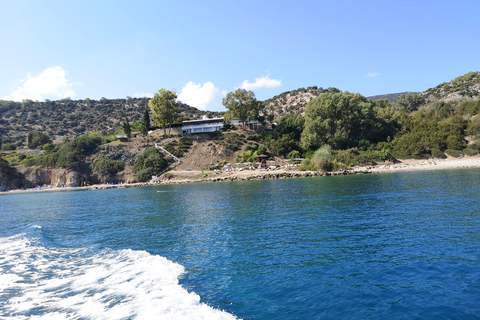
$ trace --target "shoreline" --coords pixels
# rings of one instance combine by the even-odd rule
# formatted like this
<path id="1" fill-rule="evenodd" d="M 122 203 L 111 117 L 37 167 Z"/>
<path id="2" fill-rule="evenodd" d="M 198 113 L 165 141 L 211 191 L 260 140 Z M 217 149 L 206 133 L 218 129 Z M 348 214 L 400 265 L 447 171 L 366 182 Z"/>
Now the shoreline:
<path id="1" fill-rule="evenodd" d="M 168 180 L 161 180 L 157 182 L 151 182 L 127 183 L 111 185 L 100 184 L 88 186 L 74 187 L 51 187 L 22 190 L 19 189 L 0 192 L 0 195 L 29 193 L 52 192 L 77 191 L 82 190 L 100 190 L 149 186 L 154 186 L 208 182 L 212 183 L 221 182 L 246 181 L 301 178 L 328 176 L 368 174 L 418 171 L 441 170 L 476 168 L 480 168 L 480 155 L 474 156 L 465 156 L 461 158 L 455 158 L 439 159 L 435 158 L 418 160 L 414 159 L 402 160 L 397 163 L 386 163 L 369 166 L 358 166 L 348 170 L 342 170 L 334 172 L 308 171 L 300 171 L 297 169 L 284 169 L 268 171 L 251 171 L 247 170 L 234 172 L 225 172 L 208 177 L 200 178 L 198 176 L 186 177 L 181 177 Z M 201 174 L 201 172 L 188 172 L 192 174 Z"/>

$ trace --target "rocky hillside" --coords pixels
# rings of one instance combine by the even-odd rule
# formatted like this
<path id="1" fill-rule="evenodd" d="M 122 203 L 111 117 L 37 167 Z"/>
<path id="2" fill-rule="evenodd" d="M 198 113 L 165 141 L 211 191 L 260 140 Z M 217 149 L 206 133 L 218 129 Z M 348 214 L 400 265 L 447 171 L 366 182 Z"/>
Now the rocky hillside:
<path id="1" fill-rule="evenodd" d="M 340 91 L 335 88 L 322 89 L 324 88 L 313 86 L 314 87 L 302 88 L 285 92 L 270 99 L 264 101 L 266 108 L 266 114 L 274 114 L 274 118 L 280 117 L 286 114 L 304 114 L 306 104 L 311 100 L 326 92 L 334 91 Z M 398 93 L 379 95 L 367 97 L 367 99 L 375 100 L 384 99 L 394 103 L 398 101 L 401 96 L 411 92 L 401 92 L 403 93 Z"/>
<path id="2" fill-rule="evenodd" d="M 126 116 L 132 125 L 143 117 L 144 110 L 148 103 L 148 98 L 107 99 L 103 98 L 98 101 L 90 99 L 80 100 L 70 100 L 69 98 L 56 101 L 35 102 L 27 99 L 22 102 L 0 101 L 0 134 L 4 143 L 13 143 L 19 146 L 25 143 L 28 132 L 38 130 L 46 133 L 58 141 L 66 137 L 71 138 L 87 133 L 96 132 L 106 135 L 115 133 L 120 127 Z M 181 116 L 188 117 L 193 119 L 198 118 L 207 113 L 185 104 L 180 104 Z"/>
<path id="3" fill-rule="evenodd" d="M 296 114 L 303 113 L 305 109 L 305 105 L 311 100 L 315 98 L 321 94 L 321 93 L 328 92 L 331 90 L 339 90 L 334 88 L 325 89 L 314 86 L 306 88 L 300 88 L 292 91 L 288 91 L 274 97 L 270 99 L 264 101 L 266 114 L 273 114 L 275 119 L 279 117 L 286 114 Z"/>
<path id="4" fill-rule="evenodd" d="M 470 97 L 478 97 L 480 94 L 480 72 L 470 72 L 462 76 L 460 76 L 451 81 L 447 83 L 443 83 L 433 88 L 430 88 L 421 94 L 429 101 L 442 100 L 453 100 L 461 98 Z"/>
<path id="5" fill-rule="evenodd" d="M 366 98 L 374 101 L 382 99 L 392 102 L 396 103 L 400 98 L 403 95 L 405 95 L 409 93 L 415 93 L 413 92 L 403 92 L 401 93 L 387 94 L 371 96 L 370 96 Z"/>

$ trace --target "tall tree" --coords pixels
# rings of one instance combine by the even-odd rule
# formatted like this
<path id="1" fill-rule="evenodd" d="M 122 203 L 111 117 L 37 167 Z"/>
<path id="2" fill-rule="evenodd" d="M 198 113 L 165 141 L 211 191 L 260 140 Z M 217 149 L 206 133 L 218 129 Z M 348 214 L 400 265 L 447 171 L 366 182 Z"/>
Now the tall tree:
<path id="1" fill-rule="evenodd" d="M 419 94 L 415 93 L 407 93 L 407 94 L 400 96 L 399 100 L 397 101 L 397 105 L 399 108 L 403 108 L 408 112 L 410 113 L 415 111 L 425 102 L 425 98 Z"/>
<path id="2" fill-rule="evenodd" d="M 376 141 L 381 135 L 374 130 L 374 125 L 376 121 L 376 113 L 371 103 L 364 97 L 359 94 L 354 94 L 346 92 L 331 92 L 324 93 L 307 103 L 305 114 L 305 127 L 301 136 L 301 146 L 306 150 L 314 150 L 325 144 L 329 145 L 335 149 L 343 149 L 357 146 L 359 141 L 363 139 L 372 142 Z"/>
<path id="3" fill-rule="evenodd" d="M 123 126 L 124 131 L 128 139 L 132 138 L 131 137 L 131 127 L 129 123 L 128 117 L 125 117 L 125 120 Z"/>
<path id="4" fill-rule="evenodd" d="M 264 108 L 263 104 L 255 98 L 255 94 L 251 91 L 239 88 L 234 92 L 228 93 L 226 97 L 222 101 L 223 104 L 228 110 L 225 115 L 226 120 L 230 119 L 237 118 L 241 121 L 243 125 L 243 129 L 245 129 L 245 123 L 250 120 L 257 119 L 259 115 L 259 112 Z"/>
<path id="5" fill-rule="evenodd" d="M 149 106 L 153 113 L 153 120 L 159 127 L 163 127 L 164 131 L 164 137 L 167 137 L 166 128 L 169 127 L 169 136 L 170 134 L 171 126 L 179 112 L 178 108 L 178 104 L 176 101 L 177 96 L 176 93 L 162 88 L 159 92 L 155 94 L 153 98 L 149 100 Z"/>
<path id="6" fill-rule="evenodd" d="M 145 136 L 147 136 L 150 128 L 150 118 L 148 108 L 146 107 L 144 111 L 143 119 L 142 123 L 143 122 L 142 134 Z"/>
<path id="7" fill-rule="evenodd" d="M 52 142 L 49 136 L 39 131 L 33 131 L 28 134 L 27 139 L 27 145 L 29 149 L 35 149 L 42 146 L 47 143 L 51 143 Z"/>

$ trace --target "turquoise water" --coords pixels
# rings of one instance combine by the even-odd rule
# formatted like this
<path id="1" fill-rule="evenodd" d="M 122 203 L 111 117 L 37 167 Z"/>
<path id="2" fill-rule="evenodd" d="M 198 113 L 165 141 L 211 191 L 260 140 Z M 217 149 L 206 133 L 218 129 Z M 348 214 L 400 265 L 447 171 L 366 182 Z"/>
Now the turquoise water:
<path id="1" fill-rule="evenodd" d="M 185 185 L 109 190 L 7 195 L 0 198 L 0 317 L 19 319 L 59 317 L 77 319 L 161 319 L 228 319 L 237 318 L 249 319 L 480 319 L 480 169 L 461 170 L 226 183 Z"/>

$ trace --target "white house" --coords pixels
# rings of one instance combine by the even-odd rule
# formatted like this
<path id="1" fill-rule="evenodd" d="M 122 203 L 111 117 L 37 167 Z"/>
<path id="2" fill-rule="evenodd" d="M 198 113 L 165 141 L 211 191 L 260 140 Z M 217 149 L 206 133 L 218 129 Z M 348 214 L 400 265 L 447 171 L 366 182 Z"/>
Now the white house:
<path id="1" fill-rule="evenodd" d="M 200 120 L 182 121 L 182 128 L 183 134 L 204 133 L 210 132 L 214 132 L 220 130 L 225 124 L 224 118 L 217 118 L 209 119 L 205 116 Z"/>

